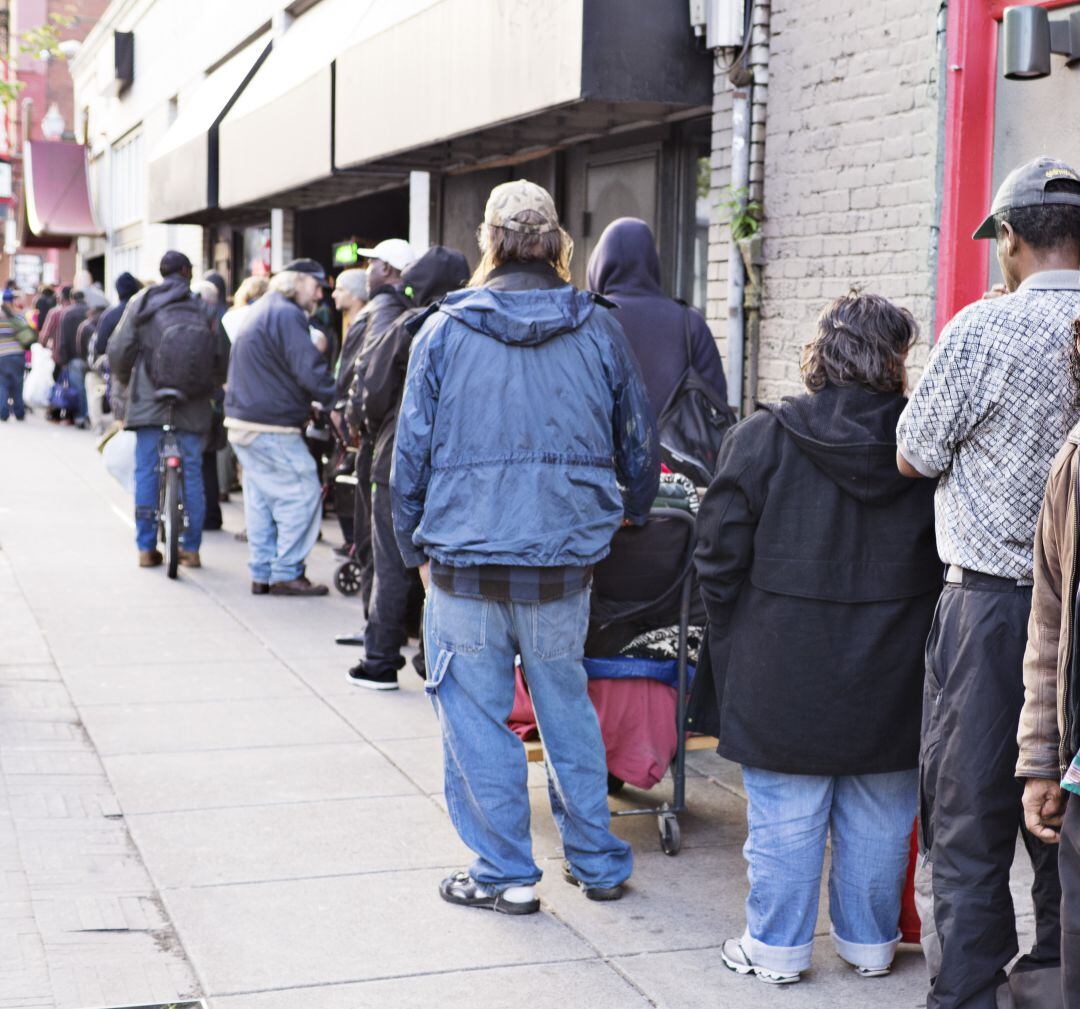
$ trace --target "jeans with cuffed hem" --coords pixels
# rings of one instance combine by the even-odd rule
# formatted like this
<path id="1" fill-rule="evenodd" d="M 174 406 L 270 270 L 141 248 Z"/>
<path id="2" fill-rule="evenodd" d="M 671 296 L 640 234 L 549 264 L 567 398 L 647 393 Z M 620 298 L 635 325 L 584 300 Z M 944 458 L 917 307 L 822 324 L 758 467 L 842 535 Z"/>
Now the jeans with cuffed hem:
<path id="1" fill-rule="evenodd" d="M 158 468 L 160 448 L 164 433 L 162 428 L 136 428 L 135 471 L 135 511 L 137 548 L 141 551 L 153 550 L 157 542 L 159 491 Z M 185 551 L 196 551 L 200 549 L 205 508 L 201 466 L 203 435 L 191 432 L 176 431 L 181 453 L 183 484 L 183 505 L 188 519 L 187 528 L 181 533 L 180 544 Z"/>
<path id="2" fill-rule="evenodd" d="M 0 419 L 6 420 L 12 411 L 17 419 L 22 419 L 26 416 L 22 390 L 25 372 L 25 356 L 21 354 L 8 354 L 0 357 Z M 9 409 L 9 399 L 12 405 Z"/>
<path id="3" fill-rule="evenodd" d="M 521 742 L 507 725 L 515 694 L 514 658 L 520 653 L 545 751 L 550 801 L 567 858 L 577 878 L 590 887 L 612 887 L 625 881 L 633 870 L 630 845 L 610 833 L 605 752 L 596 712 L 589 698 L 583 660 L 590 594 L 588 590 L 551 602 L 529 604 L 473 599 L 453 595 L 431 584 L 425 608 L 427 684 L 442 729 L 447 803 L 451 819 L 465 844 L 477 855 L 469 874 L 491 892 L 537 882 L 542 874 L 532 855 L 526 755 Z"/>
<path id="4" fill-rule="evenodd" d="M 917 795 L 918 770 L 850 776 L 818 776 L 779 773 L 743 766 L 743 777 L 748 799 L 748 837 L 744 847 L 750 888 L 746 904 L 747 926 L 742 945 L 753 964 L 786 974 L 806 970 L 810 967 L 827 836 L 830 840 L 829 906 L 833 938 L 838 954 L 854 966 L 880 970 L 891 963 L 900 939 L 898 925 Z"/>
<path id="5" fill-rule="evenodd" d="M 253 582 L 272 584 L 294 580 L 304 573 L 306 560 L 317 541 L 322 513 L 322 497 L 315 462 L 299 433 L 260 433 L 248 444 L 232 443 L 243 470 L 242 486 L 249 548 L 249 566 Z"/>

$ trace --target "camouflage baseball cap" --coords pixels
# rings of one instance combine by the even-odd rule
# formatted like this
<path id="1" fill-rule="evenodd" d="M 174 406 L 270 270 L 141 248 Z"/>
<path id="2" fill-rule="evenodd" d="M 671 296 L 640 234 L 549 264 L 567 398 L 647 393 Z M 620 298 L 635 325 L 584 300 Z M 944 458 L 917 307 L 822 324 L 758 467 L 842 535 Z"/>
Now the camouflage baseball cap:
<path id="1" fill-rule="evenodd" d="M 558 217 L 553 199 L 545 189 L 524 179 L 500 184 L 492 190 L 486 205 L 484 219 L 485 224 L 527 234 L 543 234 L 556 231 L 559 227 Z"/>
<path id="2" fill-rule="evenodd" d="M 1061 179 L 1080 184 L 1080 175 L 1066 163 L 1043 155 L 1020 166 L 1008 174 L 999 187 L 993 201 L 991 212 L 973 234 L 974 239 L 991 239 L 996 237 L 995 215 L 1009 209 L 1049 204 L 1080 205 L 1080 195 L 1070 192 L 1047 190 L 1048 183 Z"/>

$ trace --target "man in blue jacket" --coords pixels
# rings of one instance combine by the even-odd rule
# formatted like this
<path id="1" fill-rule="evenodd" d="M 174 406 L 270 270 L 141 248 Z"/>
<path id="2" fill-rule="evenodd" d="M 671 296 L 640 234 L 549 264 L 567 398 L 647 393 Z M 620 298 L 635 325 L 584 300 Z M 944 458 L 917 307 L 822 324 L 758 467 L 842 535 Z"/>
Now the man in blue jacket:
<path id="1" fill-rule="evenodd" d="M 270 281 L 270 290 L 252 306 L 235 337 L 230 360 L 225 407 L 229 439 L 243 468 L 243 493 L 249 548 L 253 595 L 315 596 L 327 594 L 327 586 L 310 583 L 305 574 L 305 561 L 317 539 L 321 517 L 321 490 L 315 463 L 302 437 L 314 403 L 330 409 L 336 386 L 321 355 L 312 342 L 308 321 L 327 279 L 321 266 L 311 259 L 299 259 L 290 263 Z"/>
<path id="2" fill-rule="evenodd" d="M 448 902 L 520 915 L 540 909 L 533 886 L 542 876 L 532 856 L 525 752 L 506 724 L 514 699 L 514 658 L 520 653 L 546 750 L 550 798 L 566 852 L 563 876 L 595 900 L 617 900 L 632 869 L 631 847 L 610 832 L 604 749 L 582 662 L 593 566 L 608 553 L 611 538 L 623 523 L 644 524 L 658 487 L 658 442 L 640 372 L 609 304 L 568 284 L 571 239 L 560 227 L 551 196 L 523 179 L 496 187 L 489 199 L 480 238 L 482 259 L 470 289 L 453 293 L 431 309 L 411 352 L 390 483 L 395 531 L 406 565 L 419 568 L 428 592 L 425 620 L 428 684 L 443 732 L 447 805 L 457 831 L 478 857 L 471 867 L 442 881 L 439 894 Z"/>

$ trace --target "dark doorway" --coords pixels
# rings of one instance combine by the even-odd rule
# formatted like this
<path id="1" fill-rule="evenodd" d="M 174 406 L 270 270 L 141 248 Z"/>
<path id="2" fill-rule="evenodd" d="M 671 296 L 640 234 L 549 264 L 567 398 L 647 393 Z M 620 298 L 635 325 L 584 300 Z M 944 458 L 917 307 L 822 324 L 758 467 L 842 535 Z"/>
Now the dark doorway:
<path id="1" fill-rule="evenodd" d="M 362 247 L 369 247 L 386 238 L 409 238 L 409 189 L 405 187 L 372 194 L 329 206 L 296 212 L 295 256 L 315 259 L 328 269 L 332 266 L 332 251 L 335 244 L 353 239 Z"/>

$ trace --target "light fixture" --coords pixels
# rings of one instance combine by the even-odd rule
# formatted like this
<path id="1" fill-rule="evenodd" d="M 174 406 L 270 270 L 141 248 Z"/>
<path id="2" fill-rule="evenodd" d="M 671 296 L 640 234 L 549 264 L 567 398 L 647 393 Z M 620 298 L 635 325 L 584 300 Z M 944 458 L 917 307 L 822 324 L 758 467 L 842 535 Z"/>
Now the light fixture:
<path id="1" fill-rule="evenodd" d="M 1067 19 L 1050 21 L 1046 8 L 1013 6 L 1005 8 L 1003 21 L 1004 43 L 1004 77 L 1010 80 L 1036 79 L 1048 76 L 1051 71 L 1051 52 L 1067 56 L 1067 65 L 1072 66 L 1080 61 L 1080 11 L 1073 11 Z"/>
<path id="2" fill-rule="evenodd" d="M 52 141 L 59 140 L 63 135 L 66 126 L 64 118 L 59 109 L 57 103 L 53 102 L 49 107 L 41 122 L 41 132 L 46 139 Z"/>

